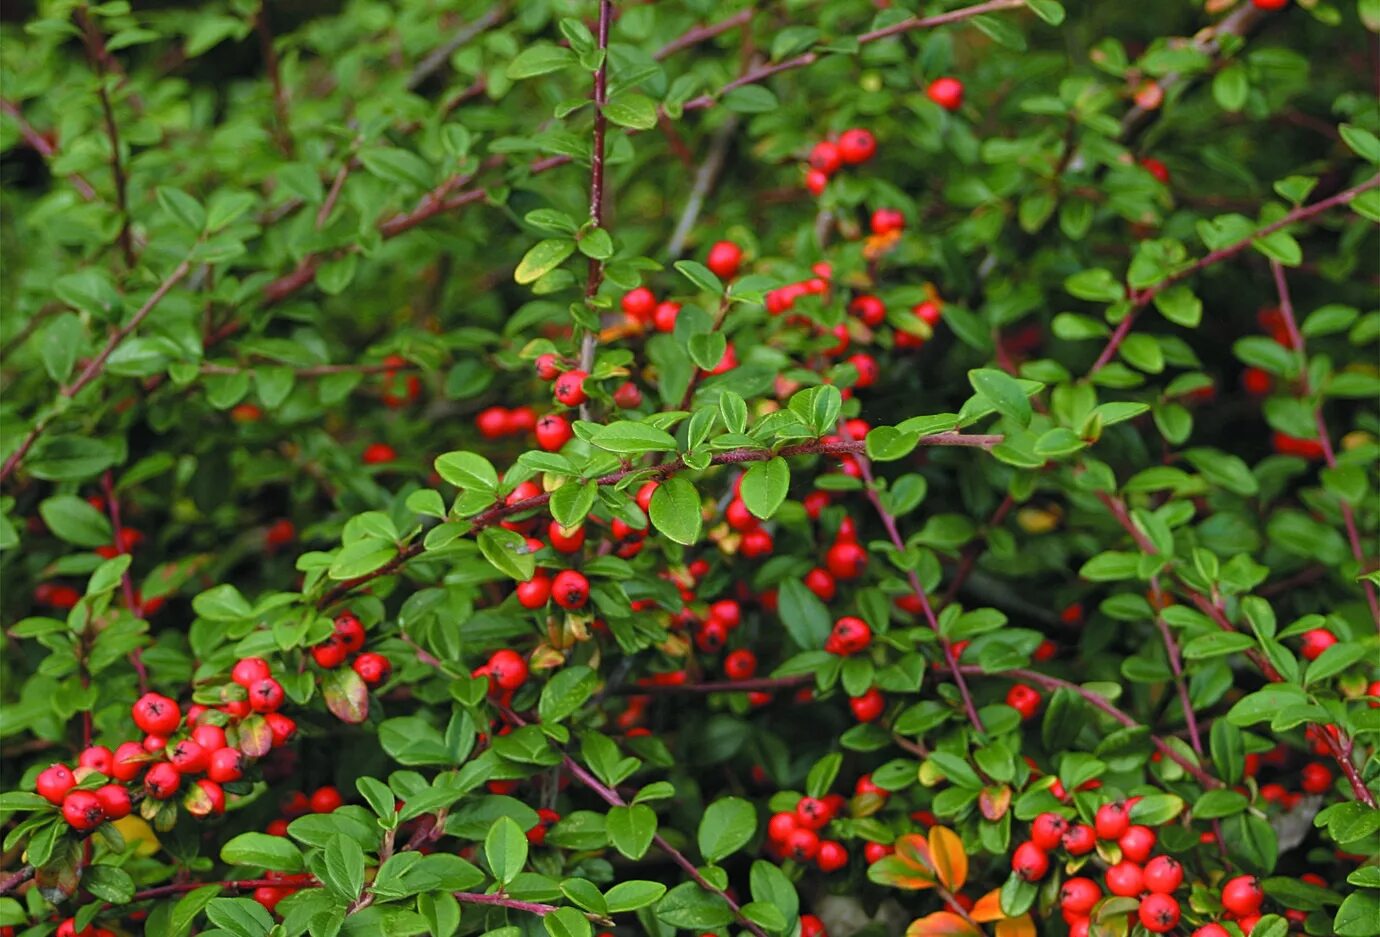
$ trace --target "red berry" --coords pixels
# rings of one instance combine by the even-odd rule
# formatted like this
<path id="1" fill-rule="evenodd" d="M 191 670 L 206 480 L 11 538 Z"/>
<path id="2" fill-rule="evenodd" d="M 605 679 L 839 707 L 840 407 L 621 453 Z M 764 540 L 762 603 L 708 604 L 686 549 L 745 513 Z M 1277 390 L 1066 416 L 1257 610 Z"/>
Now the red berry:
<path id="1" fill-rule="evenodd" d="M 487 407 L 478 413 L 475 419 L 476 428 L 485 439 L 496 439 L 509 435 L 514 428 L 507 409 L 499 406 Z"/>
<path id="2" fill-rule="evenodd" d="M 225 732 L 220 726 L 208 725 L 198 725 L 191 734 L 191 738 L 207 752 L 213 752 L 227 745 Z"/>
<path id="3" fill-rule="evenodd" d="M 556 574 L 552 581 L 552 597 L 559 607 L 569 610 L 583 608 L 589 599 L 589 582 L 583 574 L 573 570 L 564 570 Z"/>
<path id="4" fill-rule="evenodd" d="M 348 654 L 344 641 L 339 635 L 333 635 L 320 644 L 314 646 L 311 650 L 312 657 L 316 664 L 324 669 L 333 669 L 341 665 L 345 660 Z"/>
<path id="5" fill-rule="evenodd" d="M 867 842 L 864 847 L 863 855 L 865 860 L 869 865 L 878 861 L 894 852 L 894 848 L 885 844 L 874 842 Z"/>
<path id="6" fill-rule="evenodd" d="M 142 732 L 153 735 L 166 736 L 177 730 L 183 716 L 177 703 L 170 698 L 151 692 L 141 697 L 132 708 L 133 719 Z"/>
<path id="7" fill-rule="evenodd" d="M 78 758 L 78 766 L 88 768 L 110 777 L 113 763 L 113 754 L 110 749 L 104 746 L 91 746 L 81 752 Z"/>
<path id="8" fill-rule="evenodd" d="M 364 629 L 357 616 L 350 612 L 344 612 L 334 619 L 334 633 L 341 639 L 347 652 L 353 653 L 358 651 L 363 647 L 366 637 Z"/>
<path id="9" fill-rule="evenodd" d="M 144 787 L 148 796 L 156 800 L 166 800 L 175 794 L 181 783 L 181 775 L 170 762 L 159 762 L 150 766 L 144 778 Z"/>
<path id="10" fill-rule="evenodd" d="M 770 533 L 764 529 L 758 528 L 744 533 L 739 549 L 739 554 L 746 558 L 757 558 L 770 555 L 774 548 L 774 541 Z"/>
<path id="11" fill-rule="evenodd" d="M 856 128 L 845 131 L 839 138 L 838 147 L 839 154 L 843 162 L 847 164 L 859 164 L 870 160 L 875 154 L 877 145 L 874 135 L 865 129 Z"/>
<path id="12" fill-rule="evenodd" d="M 1144 876 L 1142 867 L 1134 861 L 1122 861 L 1108 868 L 1106 874 L 1106 880 L 1108 889 L 1111 894 L 1124 897 L 1138 897 L 1144 890 Z"/>
<path id="13" fill-rule="evenodd" d="M 1268 11 L 1276 11 L 1282 9 L 1288 5 L 1289 0 L 1251 0 L 1252 4 L 1257 8 Z"/>
<path id="14" fill-rule="evenodd" d="M 716 619 L 711 618 L 699 624 L 696 630 L 695 641 L 697 648 L 707 654 L 716 653 L 724 647 L 728 638 L 728 630 L 724 623 Z"/>
<path id="15" fill-rule="evenodd" d="M 254 889 L 252 896 L 264 909 L 272 913 L 279 902 L 293 893 L 293 889 L 269 886 L 261 886 Z"/>
<path id="16" fill-rule="evenodd" d="M 865 353 L 859 353 L 851 356 L 847 359 L 859 375 L 853 385 L 857 388 L 866 388 L 874 385 L 880 374 L 880 368 L 875 358 Z"/>
<path id="17" fill-rule="evenodd" d="M 1230 933 L 1226 928 L 1219 924 L 1215 923 L 1209 923 L 1198 928 L 1192 932 L 1192 937 L 1231 937 Z"/>
<path id="18" fill-rule="evenodd" d="M 678 302 L 666 301 L 657 305 L 653 318 L 653 323 L 658 332 L 669 333 L 674 331 L 675 326 L 681 306 Z"/>
<path id="19" fill-rule="evenodd" d="M 202 773 L 206 768 L 211 753 L 192 740 L 185 739 L 172 745 L 166 752 L 169 760 L 177 769 L 179 773 L 184 775 Z"/>
<path id="20" fill-rule="evenodd" d="M 1331 632 L 1324 628 L 1316 628 L 1305 632 L 1302 639 L 1301 653 L 1304 658 L 1310 661 L 1317 659 L 1326 649 L 1338 643 L 1338 638 Z"/>
<path id="21" fill-rule="evenodd" d="M 631 409 L 639 407 L 643 400 L 642 392 L 634 382 L 627 381 L 617 387 L 613 394 L 614 403 L 619 407 L 625 409 Z"/>
<path id="22" fill-rule="evenodd" d="M 583 403 L 588 399 L 584 384 L 588 376 L 586 372 L 577 369 L 564 372 L 554 383 L 554 397 L 560 403 L 569 407 L 574 407 Z"/>
<path id="23" fill-rule="evenodd" d="M 312 813 L 323 814 L 330 813 L 337 809 L 343 804 L 343 800 L 338 790 L 333 786 L 328 785 L 316 789 L 309 798 L 310 809 Z"/>
<path id="24" fill-rule="evenodd" d="M 297 727 L 295 722 L 292 718 L 280 713 L 274 712 L 265 715 L 265 720 L 272 735 L 272 743 L 275 747 L 280 746 L 291 740 L 296 735 Z"/>
<path id="25" fill-rule="evenodd" d="M 878 208 L 871 215 L 871 230 L 874 235 L 883 235 L 901 232 L 905 226 L 905 219 L 903 214 L 898 210 L 887 208 Z"/>
<path id="26" fill-rule="evenodd" d="M 1153 851 L 1157 841 L 1157 835 L 1154 830 L 1142 825 L 1132 825 L 1118 840 L 1118 845 L 1124 858 L 1139 863 L 1146 861 Z"/>
<path id="27" fill-rule="evenodd" d="M 768 838 L 777 843 L 784 843 L 798 826 L 796 815 L 790 812 L 780 812 L 773 815 L 769 821 L 767 828 Z"/>
<path id="28" fill-rule="evenodd" d="M 834 816 L 835 810 L 824 800 L 807 796 L 801 798 L 798 802 L 795 809 L 796 826 L 812 830 L 818 830 L 825 826 Z"/>
<path id="29" fill-rule="evenodd" d="M 251 709 L 257 713 L 264 713 L 273 712 L 280 708 L 284 700 L 285 696 L 282 686 L 271 677 L 255 682 L 248 690 Z"/>
<path id="30" fill-rule="evenodd" d="M 518 653 L 510 649 L 501 649 L 491 654 L 487 666 L 494 682 L 503 690 L 515 690 L 523 685 L 529 677 L 529 669 L 526 660 Z"/>
<path id="31" fill-rule="evenodd" d="M 1248 368 L 1242 374 L 1241 383 L 1246 392 L 1254 396 L 1266 396 L 1273 388 L 1273 379 L 1269 373 L 1259 368 Z"/>
<path id="32" fill-rule="evenodd" d="M 799 919 L 800 929 L 799 937 L 827 937 L 822 921 L 817 916 L 810 914 L 802 914 Z"/>
<path id="33" fill-rule="evenodd" d="M 640 486 L 635 497 L 636 502 L 641 510 L 645 513 L 649 512 L 651 498 L 658 486 L 658 483 L 654 481 L 647 481 Z"/>
<path id="34" fill-rule="evenodd" d="M 230 747 L 224 747 L 211 752 L 208 762 L 207 775 L 210 779 L 219 783 L 228 783 L 241 779 L 243 771 L 243 756 L 237 749 Z"/>
<path id="35" fill-rule="evenodd" d="M 1152 933 L 1165 933 L 1175 928 L 1180 920 L 1181 910 L 1178 901 L 1166 894 L 1152 894 L 1142 900 L 1138 910 L 1138 917 L 1143 926 Z"/>
<path id="36" fill-rule="evenodd" d="M 927 96 L 942 108 L 952 111 L 958 108 L 961 104 L 963 99 L 964 87 L 958 79 L 951 77 L 941 77 L 930 83 L 926 91 Z"/>
<path id="37" fill-rule="evenodd" d="M 1049 867 L 1049 862 L 1047 854 L 1032 842 L 1027 841 L 1019 845 L 1013 853 L 1012 862 L 1012 870 L 1022 878 L 1029 882 L 1039 881 L 1047 874 Z"/>
<path id="38" fill-rule="evenodd" d="M 381 654 L 373 652 L 361 653 L 354 661 L 352 667 L 368 687 L 375 687 L 387 681 L 391 674 L 391 663 L 387 657 Z"/>
<path id="39" fill-rule="evenodd" d="M 568 420 L 558 414 L 546 414 L 538 420 L 535 429 L 535 437 L 538 444 L 545 451 L 554 452 L 560 450 L 573 436 L 573 431 Z"/>
<path id="40" fill-rule="evenodd" d="M 1184 879 L 1183 867 L 1176 859 L 1166 855 L 1161 855 L 1150 860 L 1144 867 L 1144 884 L 1148 890 L 1155 893 L 1170 894 L 1180 886 Z"/>
<path id="41" fill-rule="evenodd" d="M 553 548 L 559 552 L 567 554 L 578 553 L 584 545 L 586 537 L 583 523 L 571 528 L 565 528 L 553 519 L 548 526 L 548 537 Z"/>
<path id="42" fill-rule="evenodd" d="M 373 443 L 366 447 L 362 455 L 362 462 L 368 465 L 389 463 L 397 460 L 396 452 L 390 445 L 383 443 Z"/>
<path id="43" fill-rule="evenodd" d="M 656 297 L 649 288 L 644 286 L 636 288 L 625 294 L 620 303 L 623 310 L 629 317 L 643 323 L 651 322 L 657 303 Z"/>
<path id="44" fill-rule="evenodd" d="M 246 688 L 253 683 L 270 676 L 270 667 L 266 661 L 258 657 L 250 657 L 239 660 L 234 666 L 231 673 L 231 678 L 233 682 Z"/>
<path id="45" fill-rule="evenodd" d="M 866 568 L 868 561 L 867 551 L 854 541 L 838 540 L 830 547 L 826 554 L 826 567 L 837 579 L 852 580 L 860 577 Z"/>
<path id="46" fill-rule="evenodd" d="M 1102 896 L 1101 888 L 1091 879 L 1084 877 L 1074 877 L 1065 881 L 1061 888 L 1060 895 L 1061 908 L 1066 912 L 1077 915 L 1087 915 Z"/>
<path id="47" fill-rule="evenodd" d="M 837 145 L 829 141 L 821 141 L 812 148 L 808 161 L 811 169 L 828 176 L 836 172 L 842 165 L 842 156 Z"/>
<path id="48" fill-rule="evenodd" d="M 1054 813 L 1046 812 L 1037 816 L 1032 823 L 1031 830 L 1031 841 L 1043 850 L 1048 851 L 1055 849 L 1061 844 L 1061 840 L 1068 828 L 1068 821 L 1063 817 Z"/>
<path id="49" fill-rule="evenodd" d="M 831 840 L 827 840 L 820 843 L 816 856 L 816 863 L 820 870 L 825 873 L 836 871 L 848 865 L 848 853 L 841 843 Z"/>
<path id="50" fill-rule="evenodd" d="M 94 793 L 98 801 L 102 812 L 106 819 L 113 820 L 119 820 L 129 815 L 132 810 L 132 803 L 130 793 L 124 785 L 118 784 L 107 784 L 96 789 Z"/>
<path id="51" fill-rule="evenodd" d="M 1006 697 L 1006 704 L 1017 710 L 1025 721 L 1032 718 L 1038 713 L 1042 698 L 1039 692 L 1028 685 L 1018 683 L 1011 688 Z"/>
<path id="52" fill-rule="evenodd" d="M 1315 795 L 1325 793 L 1333 784 L 1333 772 L 1325 765 L 1318 762 L 1311 762 L 1303 767 L 1301 774 L 1301 788 L 1306 793 Z"/>
<path id="53" fill-rule="evenodd" d="M 756 656 L 751 650 L 743 648 L 731 652 L 724 660 L 723 668 L 726 675 L 732 680 L 744 680 L 749 679 L 755 674 L 757 666 Z"/>
<path id="54" fill-rule="evenodd" d="M 543 573 L 538 572 L 529 580 L 518 584 L 515 590 L 519 603 L 526 609 L 536 609 L 545 606 L 550 598 L 551 590 L 551 579 Z"/>
<path id="55" fill-rule="evenodd" d="M 1095 816 L 1095 829 L 1097 837 L 1102 840 L 1119 840 L 1130 827 L 1129 807 L 1122 803 L 1110 803 L 1100 806 Z"/>
<path id="56" fill-rule="evenodd" d="M 848 656 L 863 651 L 871 644 L 872 632 L 869 626 L 863 619 L 853 616 L 846 616 L 837 620 L 825 645 L 825 650 L 839 656 Z"/>
<path id="57" fill-rule="evenodd" d="M 790 833 L 783 844 L 785 855 L 799 862 L 806 862 L 812 860 L 817 854 L 820 843 L 819 836 L 812 830 L 799 827 Z"/>
<path id="58" fill-rule="evenodd" d="M 741 606 L 737 601 L 730 599 L 715 601 L 710 607 L 710 615 L 723 622 L 725 626 L 731 630 L 737 628 L 741 622 Z"/>
<path id="59" fill-rule="evenodd" d="M 130 781 L 137 777 L 144 767 L 146 754 L 142 746 L 136 742 L 125 742 L 118 746 L 113 755 L 110 777 L 120 781 Z"/>
<path id="60" fill-rule="evenodd" d="M 820 568 L 813 568 L 804 578 L 804 583 L 809 590 L 825 603 L 831 602 L 835 597 L 837 590 L 836 580 L 827 570 Z"/>
<path id="61" fill-rule="evenodd" d="M 1164 185 L 1170 184 L 1170 174 L 1166 165 L 1160 160 L 1154 157 L 1146 156 L 1139 161 L 1141 166 L 1155 178 L 1159 182 Z"/>
<path id="62" fill-rule="evenodd" d="M 90 790 L 78 790 L 69 791 L 61 803 L 63 817 L 70 826 L 80 832 L 89 831 L 100 825 L 104 817 L 100 802 L 95 793 Z"/>
<path id="63" fill-rule="evenodd" d="M 1096 845 L 1096 837 L 1093 827 L 1086 824 L 1074 824 L 1063 835 L 1061 842 L 1064 849 L 1074 856 L 1080 856 L 1085 855 L 1093 851 Z"/>
<path id="64" fill-rule="evenodd" d="M 40 772 L 36 780 L 36 790 L 38 794 L 54 805 L 62 804 L 65 797 L 77 783 L 73 774 L 65 765 L 54 764 Z"/>
<path id="65" fill-rule="evenodd" d="M 551 381 L 560 375 L 560 362 L 558 356 L 553 353 L 545 353 L 538 356 L 535 360 L 535 370 L 540 380 Z"/>
<path id="66" fill-rule="evenodd" d="M 209 806 L 204 808 L 209 815 L 219 815 L 225 813 L 226 797 L 223 789 L 220 784 L 212 780 L 202 778 L 195 782 L 196 786 L 206 798 Z"/>
<path id="67" fill-rule="evenodd" d="M 724 280 L 731 279 L 737 275 L 742 260 L 743 252 L 738 245 L 730 241 L 720 241 L 711 246 L 707 256 L 706 266 L 719 277 Z"/>
<path id="68" fill-rule="evenodd" d="M 860 722 L 872 722 L 881 716 L 885 708 L 885 698 L 876 687 L 868 689 L 862 696 L 850 698 L 849 704 L 855 719 Z"/>

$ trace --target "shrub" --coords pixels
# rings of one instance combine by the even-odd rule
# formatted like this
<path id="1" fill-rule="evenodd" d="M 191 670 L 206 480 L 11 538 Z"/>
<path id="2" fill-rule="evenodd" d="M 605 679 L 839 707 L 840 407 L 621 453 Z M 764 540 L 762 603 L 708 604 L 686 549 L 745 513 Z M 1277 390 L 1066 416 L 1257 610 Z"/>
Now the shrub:
<path id="1" fill-rule="evenodd" d="M 651 934 L 854 935 L 1380 934 L 1375 437 L 1380 115 L 1367 80 L 1380 12 L 1372 0 L 1141 5 L 992 0 L 974 5 L 549 2 L 187 6 L 52 1 L 4 31 L 4 380 L 0 536 L 5 626 L 0 927 L 8 934 Z"/>

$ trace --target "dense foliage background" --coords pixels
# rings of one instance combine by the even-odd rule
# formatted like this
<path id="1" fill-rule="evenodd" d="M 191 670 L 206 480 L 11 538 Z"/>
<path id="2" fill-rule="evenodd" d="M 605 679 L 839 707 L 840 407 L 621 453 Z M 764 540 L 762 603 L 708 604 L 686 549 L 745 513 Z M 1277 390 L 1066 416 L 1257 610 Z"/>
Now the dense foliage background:
<path id="1" fill-rule="evenodd" d="M 46 0 L 25 21 L 0 24 L 1 255 L 0 550 L 3 590 L 0 930 L 26 934 L 658 934 L 1108 934 L 1380 934 L 1376 528 L 1379 144 L 1376 1 L 1096 3 L 633 0 L 159 5 Z"/>

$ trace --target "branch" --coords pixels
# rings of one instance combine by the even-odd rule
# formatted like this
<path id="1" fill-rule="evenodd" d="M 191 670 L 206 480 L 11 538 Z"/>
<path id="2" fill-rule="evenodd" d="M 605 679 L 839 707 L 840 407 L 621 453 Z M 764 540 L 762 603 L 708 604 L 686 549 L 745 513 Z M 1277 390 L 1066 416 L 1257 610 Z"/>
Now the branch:
<path id="1" fill-rule="evenodd" d="M 101 351 L 93 358 L 75 381 L 60 390 L 59 397 L 70 399 L 102 373 L 109 357 L 125 338 L 134 331 L 166 295 L 191 271 L 191 259 L 184 259 L 160 285 L 126 325 L 112 334 Z M 47 428 L 54 414 L 50 412 L 36 423 L 18 447 L 5 461 L 0 470 L 0 483 L 9 477 L 18 466 L 33 444 Z"/>
<path id="2" fill-rule="evenodd" d="M 653 56 L 658 60 L 663 60 L 675 53 L 712 38 L 751 21 L 756 11 L 750 8 L 742 11 L 719 22 L 693 28 L 660 48 Z"/>
<path id="3" fill-rule="evenodd" d="M 711 142 L 708 155 L 697 171 L 690 192 L 666 249 L 667 259 L 675 259 L 682 254 L 687 239 L 699 217 L 706 197 L 721 172 L 729 145 L 740 123 L 739 115 L 731 114 L 715 132 Z"/>
<path id="4" fill-rule="evenodd" d="M 1380 186 L 1380 173 L 1361 184 L 1309 205 L 1296 208 L 1277 221 L 1234 243 L 1213 251 L 1148 288 L 1131 294 L 1132 306 L 1115 330 L 1090 370 L 1090 376 L 1110 363 L 1121 343 L 1130 332 L 1136 317 L 1161 292 L 1170 286 L 1196 273 L 1234 256 L 1249 247 L 1255 241 L 1289 226 L 1312 218 L 1335 207 L 1346 204 L 1365 192 Z"/>
<path id="5" fill-rule="evenodd" d="M 1310 385 L 1304 339 L 1298 327 L 1284 269 L 1278 261 L 1272 259 L 1270 263 L 1278 295 L 1281 313 L 1292 345 L 1299 361 L 1302 396 L 1310 396 L 1313 390 Z M 1348 500 L 1338 496 L 1339 505 L 1351 550 L 1360 572 L 1364 572 L 1366 560 L 1353 508 Z M 1313 407 L 1314 419 L 1326 465 L 1330 468 L 1337 468 L 1337 462 L 1324 417 L 1321 395 Z M 1380 601 L 1373 586 L 1368 580 L 1362 579 L 1361 584 L 1375 624 L 1380 629 Z"/>
<path id="6" fill-rule="evenodd" d="M 960 693 L 969 722 L 977 732 L 982 733 L 986 731 L 961 670 L 951 642 L 943 635 L 928 596 L 915 570 L 906 570 L 907 580 L 919 602 L 928 624 L 938 640 L 948 669 Z M 867 497 L 881 520 L 890 540 L 897 551 L 904 552 L 906 548 L 904 540 L 900 535 L 895 516 L 885 508 L 876 489 L 875 481 L 869 460 L 863 451 L 859 451 L 855 456 L 859 466 Z M 845 422 L 839 421 L 840 430 L 845 439 L 851 438 Z"/>
<path id="7" fill-rule="evenodd" d="M 1180 649 L 1160 609 L 1157 608 L 1154 615 L 1155 623 L 1165 647 L 1181 707 L 1186 721 L 1192 747 L 1201 759 L 1204 752 L 1195 710 L 1192 704 L 1183 671 Z M 1163 594 L 1157 576 L 1153 576 L 1151 580 L 1154 598 L 1159 599 Z"/>
<path id="8" fill-rule="evenodd" d="M 21 136 L 25 143 L 41 157 L 51 162 L 58 156 L 57 148 L 27 122 L 18 106 L 9 100 L 0 99 L 0 111 L 12 117 L 18 124 Z M 74 173 L 66 177 L 85 201 L 95 201 L 98 197 L 93 186 L 80 174 Z"/>
<path id="9" fill-rule="evenodd" d="M 8 894 L 35 876 L 35 867 L 26 864 L 14 872 L 0 879 L 0 896 Z"/>
<path id="10" fill-rule="evenodd" d="M 1077 684 L 1022 667 L 998 672 L 1003 676 L 1029 683 L 1037 684 L 1048 690 L 1067 689 L 1077 694 L 1095 708 L 1114 719 L 1126 728 L 1139 728 L 1139 723 L 1104 697 Z M 1200 766 L 1159 737 L 1151 733 L 1150 740 L 1164 756 L 1182 767 L 1205 788 L 1223 787 L 1222 783 Z M 994 675 L 975 665 L 965 665 L 960 668 L 962 672 L 977 675 Z"/>
<path id="11" fill-rule="evenodd" d="M 411 91 L 416 89 L 448 62 L 452 54 L 478 35 L 499 22 L 508 12 L 507 3 L 499 3 L 474 21 L 462 27 L 445 43 L 434 50 L 415 67 L 406 83 L 407 90 Z"/>
<path id="12" fill-rule="evenodd" d="M 269 3 L 265 2 L 260 7 L 254 23 L 254 27 L 260 41 L 261 52 L 272 90 L 275 117 L 274 138 L 281 151 L 290 159 L 294 154 L 294 147 L 289 128 L 289 103 L 286 89 L 283 83 L 279 59 L 274 44 L 274 39 L 268 20 Z"/>
<path id="13" fill-rule="evenodd" d="M 979 536 L 972 541 L 964 551 L 952 580 L 938 604 L 941 609 L 953 601 L 973 571 L 985 545 L 988 532 L 1002 524 L 1015 502 L 1011 495 L 1007 494 L 984 526 Z"/>
<path id="14" fill-rule="evenodd" d="M 826 442 L 814 441 L 784 447 L 776 451 L 766 448 L 742 448 L 716 453 L 711 457 L 711 465 L 737 464 L 768 460 L 777 456 L 824 455 L 828 456 L 857 455 L 864 451 L 863 441 Z M 318 602 L 318 608 L 325 609 L 338 602 L 359 586 L 393 573 L 425 550 L 419 540 L 402 548 L 397 556 L 375 571 L 341 583 L 326 592 Z M 551 493 L 544 493 L 509 504 L 497 503 L 471 519 L 470 532 L 475 532 L 497 523 L 510 516 L 544 507 L 550 501 Z M 648 480 L 659 480 L 675 474 L 686 467 L 682 456 L 660 465 L 647 467 L 629 467 L 596 479 L 596 485 L 603 486 L 614 485 L 631 475 L 643 473 Z M 997 435 L 967 435 L 956 433 L 943 433 L 920 438 L 919 445 L 975 447 L 989 449 L 1000 443 L 1004 437 Z"/>
<path id="15" fill-rule="evenodd" d="M 130 229 L 131 221 L 127 193 L 127 181 L 120 154 L 120 141 L 112 104 L 106 85 L 106 65 L 109 60 L 109 54 L 94 22 L 82 11 L 77 17 L 83 33 L 83 39 L 89 60 L 97 78 L 97 90 L 111 151 L 110 160 L 117 206 L 121 219 L 118 239 L 127 267 L 132 269 L 137 262 Z"/>
<path id="16" fill-rule="evenodd" d="M 589 220 L 592 227 L 598 228 L 603 226 L 605 164 L 605 143 L 607 120 L 604 110 L 607 103 L 608 44 L 613 5 L 612 0 L 600 0 L 598 27 L 598 47 L 601 53 L 599 65 L 594 74 L 593 101 L 594 107 Z M 598 340 L 598 327 L 587 329 L 581 340 L 580 369 L 587 373 L 592 372 Z M 603 280 L 603 263 L 595 257 L 589 257 L 585 294 L 586 304 L 596 295 Z M 588 404 L 581 404 L 581 418 L 588 419 Z"/>

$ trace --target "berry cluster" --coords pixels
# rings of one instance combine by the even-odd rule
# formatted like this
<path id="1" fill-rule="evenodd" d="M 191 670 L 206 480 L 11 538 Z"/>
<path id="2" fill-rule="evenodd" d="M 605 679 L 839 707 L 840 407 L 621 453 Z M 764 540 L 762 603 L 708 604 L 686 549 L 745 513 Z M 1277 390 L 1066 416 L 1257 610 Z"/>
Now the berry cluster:
<path id="1" fill-rule="evenodd" d="M 385 655 L 374 652 L 361 652 L 366 640 L 366 635 L 362 623 L 353 613 L 346 611 L 335 617 L 333 634 L 311 648 L 311 654 L 315 664 L 325 670 L 333 670 L 345 663 L 351 654 L 356 655 L 350 665 L 368 687 L 377 687 L 386 682 L 392 673 L 392 664 Z M 237 669 L 246 663 L 242 661 Z"/>

